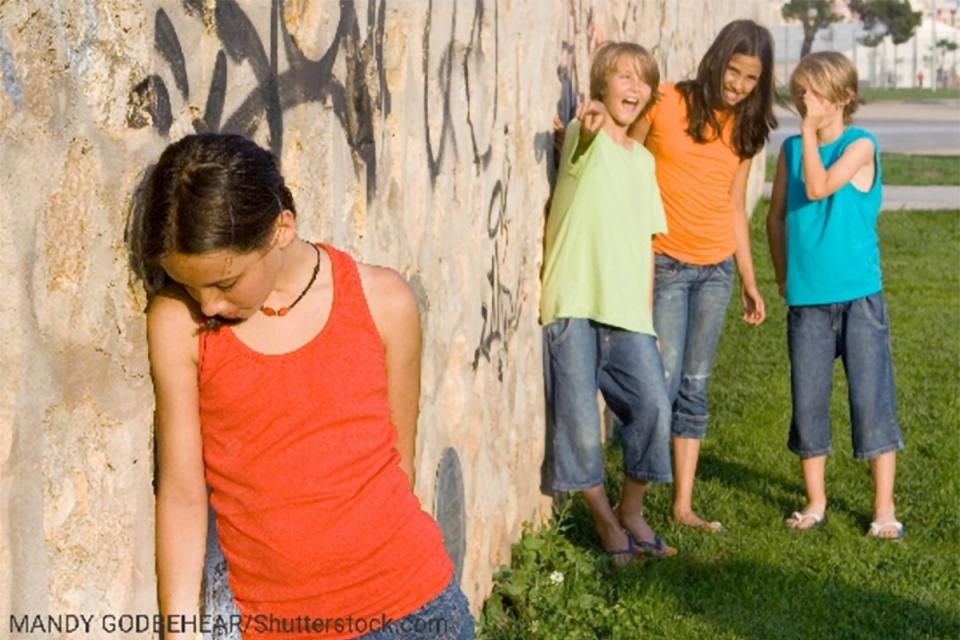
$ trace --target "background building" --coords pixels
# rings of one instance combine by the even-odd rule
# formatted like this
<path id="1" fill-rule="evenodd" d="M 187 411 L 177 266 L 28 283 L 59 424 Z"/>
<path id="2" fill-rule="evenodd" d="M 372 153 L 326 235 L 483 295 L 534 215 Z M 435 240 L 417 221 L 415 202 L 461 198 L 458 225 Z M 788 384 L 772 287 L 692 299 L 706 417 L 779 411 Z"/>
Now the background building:
<path id="1" fill-rule="evenodd" d="M 884 88 L 907 87 L 931 87 L 932 78 L 937 78 L 937 88 L 954 88 L 960 86 L 959 65 L 960 29 L 958 25 L 959 0 L 911 0 L 914 10 L 922 12 L 922 22 L 911 41 L 895 46 L 889 36 L 875 47 L 866 47 L 859 40 L 867 34 L 856 15 L 850 13 L 847 0 L 835 0 L 834 11 L 843 19 L 818 32 L 811 51 L 833 50 L 841 52 L 855 62 L 862 86 Z M 798 61 L 803 39 L 803 27 L 797 22 L 785 23 L 780 12 L 784 0 L 776 0 L 770 3 L 770 12 L 773 18 L 771 30 L 776 43 L 777 79 L 779 84 L 784 84 Z"/>

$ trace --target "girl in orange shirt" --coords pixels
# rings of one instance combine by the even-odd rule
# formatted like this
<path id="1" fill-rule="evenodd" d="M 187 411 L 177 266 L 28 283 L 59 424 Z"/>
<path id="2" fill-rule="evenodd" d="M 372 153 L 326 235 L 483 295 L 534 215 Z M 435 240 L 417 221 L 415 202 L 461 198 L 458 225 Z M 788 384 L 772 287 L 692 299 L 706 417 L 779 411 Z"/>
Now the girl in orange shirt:
<path id="1" fill-rule="evenodd" d="M 700 446 L 708 419 L 707 386 L 732 287 L 734 264 L 739 275 L 743 320 L 755 326 L 765 319 L 764 303 L 755 281 L 745 206 L 747 181 L 753 156 L 762 149 L 776 121 L 774 116 L 773 45 L 769 32 L 751 20 L 738 20 L 725 25 L 701 60 L 696 79 L 660 86 L 661 99 L 631 128 L 630 135 L 645 144 L 655 157 L 657 176 L 667 220 L 668 234 L 656 237 L 654 318 L 673 412 L 674 493 L 673 518 L 681 524 L 713 531 L 723 528 L 720 523 L 703 520 L 692 508 L 692 493 Z"/>
<path id="2" fill-rule="evenodd" d="M 420 372 L 420 330 L 417 301 L 403 279 L 392 270 L 360 264 L 333 247 L 306 242 L 297 236 L 294 201 L 271 154 L 241 136 L 205 134 L 186 137 L 166 149 L 149 177 L 135 246 L 146 284 L 154 291 L 147 312 L 149 354 L 156 398 L 157 497 L 156 522 L 158 597 L 169 638 L 184 636 L 176 631 L 196 629 L 207 524 L 208 487 L 234 598 L 240 611 L 239 630 L 244 638 L 330 638 L 378 637 L 472 639 L 474 625 L 435 521 L 421 509 L 412 489 Z M 155 274 L 168 283 L 158 288 Z"/>

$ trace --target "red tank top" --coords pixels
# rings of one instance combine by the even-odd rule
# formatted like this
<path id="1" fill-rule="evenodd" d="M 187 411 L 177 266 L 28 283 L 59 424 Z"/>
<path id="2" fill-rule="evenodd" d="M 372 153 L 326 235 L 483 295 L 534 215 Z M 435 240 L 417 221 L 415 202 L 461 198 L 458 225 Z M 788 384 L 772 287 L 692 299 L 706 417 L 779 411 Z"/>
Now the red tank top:
<path id="1" fill-rule="evenodd" d="M 324 245 L 332 263 L 333 299 L 329 320 L 320 332 L 304 346 L 283 355 L 259 354 L 240 341 L 229 327 L 200 334 L 199 401 L 206 478 L 233 594 L 248 626 L 243 638 L 260 638 L 271 613 L 277 619 L 343 620 L 341 631 L 328 625 L 325 632 L 274 626 L 283 638 L 349 638 L 373 629 L 359 627 L 357 619 L 402 618 L 437 596 L 452 579 L 452 567 L 436 522 L 421 509 L 399 464 L 395 429 L 389 414 L 384 348 L 366 302 L 355 262 L 346 254 Z"/>

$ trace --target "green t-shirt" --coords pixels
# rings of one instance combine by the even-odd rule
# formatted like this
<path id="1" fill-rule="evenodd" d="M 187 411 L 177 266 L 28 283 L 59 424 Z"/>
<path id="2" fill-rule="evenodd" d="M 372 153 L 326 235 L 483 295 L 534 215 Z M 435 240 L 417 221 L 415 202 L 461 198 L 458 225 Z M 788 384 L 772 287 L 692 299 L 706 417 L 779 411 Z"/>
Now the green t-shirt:
<path id="1" fill-rule="evenodd" d="M 575 163 L 570 162 L 579 140 L 580 122 L 574 119 L 568 127 L 546 230 L 540 313 L 541 323 L 546 325 L 559 318 L 588 318 L 604 324 L 636 332 L 655 335 L 649 304 L 652 273 L 652 235 L 667 232 L 665 216 L 656 180 L 653 156 L 643 145 L 635 142 L 631 151 L 617 144 L 602 130 Z"/>

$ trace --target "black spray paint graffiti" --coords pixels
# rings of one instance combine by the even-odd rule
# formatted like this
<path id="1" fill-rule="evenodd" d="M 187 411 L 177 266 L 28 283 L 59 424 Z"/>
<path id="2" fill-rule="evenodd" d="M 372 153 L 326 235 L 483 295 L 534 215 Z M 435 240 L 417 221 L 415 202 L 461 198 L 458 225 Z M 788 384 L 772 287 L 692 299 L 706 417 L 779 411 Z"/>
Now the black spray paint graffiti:
<path id="1" fill-rule="evenodd" d="M 492 23 L 487 23 L 491 9 L 481 0 L 474 1 L 468 42 L 464 45 L 457 42 L 458 3 L 429 0 L 423 38 L 424 113 L 426 154 L 431 180 L 435 184 L 448 156 L 458 157 L 459 151 L 452 110 L 453 99 L 459 89 L 457 71 L 461 71 L 473 165 L 477 176 L 489 170 L 494 153 L 494 137 L 498 128 L 499 102 L 499 2 L 492 2 Z M 516 297 L 523 280 L 524 264 L 520 266 L 516 286 L 508 286 L 503 272 L 507 247 L 509 243 L 507 205 L 511 168 L 508 157 L 503 163 L 504 172 L 495 183 L 489 200 L 487 218 L 487 235 L 493 246 L 486 278 L 490 289 L 489 298 L 480 305 L 482 324 L 480 338 L 474 354 L 473 369 L 478 369 L 481 359 L 495 364 L 498 377 L 502 382 L 507 346 L 520 321 L 521 303 Z M 508 128 L 503 127 L 504 147 L 508 147 Z M 438 107 L 440 112 L 437 122 L 431 122 L 431 107 L 436 118 Z"/>
<path id="2" fill-rule="evenodd" d="M 447 145 L 451 146 L 454 157 L 458 154 L 457 140 L 453 127 L 451 108 L 453 73 L 455 68 L 457 16 L 457 3 L 443 1 L 436 4 L 429 0 L 423 39 L 423 66 L 424 88 L 423 105 L 426 134 L 425 143 L 431 181 L 435 183 L 441 169 Z M 488 167 L 493 154 L 492 141 L 498 118 L 499 27 L 499 3 L 494 1 L 493 16 L 492 52 L 488 51 L 490 43 L 484 43 L 484 19 L 487 14 L 483 0 L 475 0 L 469 40 L 464 50 L 461 64 L 467 109 L 466 118 L 470 134 L 473 157 L 477 175 Z M 479 70 L 491 67 L 488 57 L 492 54 L 492 77 L 487 79 L 487 84 L 493 88 L 493 110 L 489 113 L 480 105 L 476 105 Z M 431 99 L 440 99 L 441 113 L 439 133 L 435 135 L 431 129 Z M 449 38 L 440 47 L 432 46 L 431 40 L 436 38 L 435 13 L 439 14 L 436 26 L 442 28 L 449 23 Z M 471 80 L 474 80 L 474 90 L 471 94 Z"/>
<path id="3" fill-rule="evenodd" d="M 346 136 L 358 173 L 365 169 L 368 198 L 376 191 L 376 148 L 373 130 L 375 108 L 385 115 L 391 110 L 383 63 L 384 30 L 386 13 L 385 0 L 368 0 L 366 38 L 362 41 L 357 13 L 353 0 L 339 0 L 340 17 L 333 40 L 324 54 L 317 61 L 307 58 L 290 33 L 283 15 L 283 0 L 271 0 L 269 53 L 250 19 L 235 0 L 218 0 L 213 11 L 213 22 L 222 47 L 217 56 L 203 114 L 192 121 L 195 132 L 239 133 L 251 137 L 266 120 L 269 147 L 278 157 L 283 147 L 283 112 L 302 103 L 319 102 L 329 103 Z M 128 126 L 138 128 L 152 124 L 164 137 L 168 134 L 174 118 L 170 94 L 161 76 L 152 74 L 137 84 L 129 95 Z M 158 9 L 155 18 L 155 47 L 170 69 L 177 90 L 185 104 L 189 100 L 190 88 L 184 53 L 176 30 L 165 9 Z M 234 64 L 249 64 L 258 83 L 223 123 L 223 110 L 228 88 L 228 60 Z M 182 0 L 188 15 L 202 18 L 204 10 L 201 0 Z M 342 81 L 333 75 L 333 65 L 342 50 L 346 67 L 346 79 Z M 372 92 L 364 80 L 370 67 L 376 70 L 377 84 Z M 287 67 L 286 71 L 279 72 L 279 47 L 282 40 Z"/>
<path id="4" fill-rule="evenodd" d="M 585 9 L 579 0 L 568 0 L 567 31 L 565 38 L 561 43 L 560 62 L 557 68 L 557 74 L 561 87 L 561 93 L 557 108 L 557 114 L 564 124 L 574 117 L 577 105 L 589 97 L 589 69 L 582 80 L 577 61 L 577 42 L 585 34 L 587 38 L 587 54 L 589 59 L 604 40 L 604 35 L 601 27 L 596 23 L 593 8 Z"/>
<path id="5" fill-rule="evenodd" d="M 505 180 L 497 180 L 489 202 L 487 218 L 487 235 L 494 242 L 494 250 L 486 277 L 490 287 L 490 301 L 481 304 L 481 316 L 483 320 L 480 342 L 474 354 L 473 369 L 477 370 L 481 357 L 491 363 L 495 356 L 498 378 L 502 383 L 503 377 L 504 359 L 509 338 L 516 330 L 521 319 L 522 303 L 515 293 L 520 290 L 526 261 L 520 266 L 516 286 L 512 289 L 505 284 L 502 270 L 501 255 L 509 244 L 509 227 L 507 213 L 507 206 L 511 173 L 511 166 L 507 160 Z M 500 342 L 504 349 L 494 352 L 493 345 Z"/>

